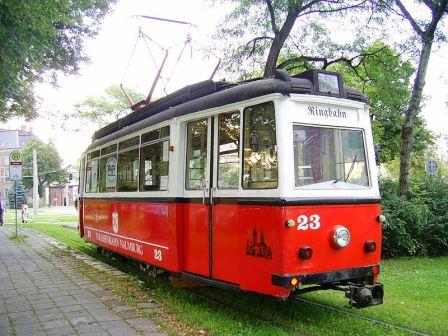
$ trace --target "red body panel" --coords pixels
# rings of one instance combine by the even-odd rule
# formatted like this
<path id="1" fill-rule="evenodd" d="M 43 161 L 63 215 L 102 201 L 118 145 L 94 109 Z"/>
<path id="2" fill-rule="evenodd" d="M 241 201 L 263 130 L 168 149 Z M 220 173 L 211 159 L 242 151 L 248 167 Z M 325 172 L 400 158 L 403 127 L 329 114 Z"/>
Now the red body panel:
<path id="1" fill-rule="evenodd" d="M 209 276 L 209 260 L 210 256 L 209 249 L 209 207 L 207 204 L 195 203 L 193 204 L 183 204 L 183 234 L 182 245 L 184 270 L 188 272 L 206 276 Z"/>
<path id="2" fill-rule="evenodd" d="M 83 208 L 84 203 L 81 197 L 78 200 L 78 208 L 79 224 L 79 230 L 81 237 L 84 235 L 84 206 Z"/>
<path id="3" fill-rule="evenodd" d="M 287 297 L 290 293 L 290 289 L 272 285 L 271 280 L 272 274 L 288 275 L 316 273 L 374 265 L 380 263 L 382 224 L 375 219 L 381 213 L 380 204 L 344 205 L 282 206 L 271 206 L 222 204 L 212 205 L 212 212 L 207 204 L 194 203 L 188 204 L 172 203 L 123 202 L 103 200 L 90 200 L 85 198 L 83 218 L 85 239 L 94 243 L 145 262 L 159 266 L 176 273 L 187 272 L 209 277 L 211 266 L 213 279 L 235 284 L 243 290 L 252 291 L 279 297 Z M 331 240 L 336 225 L 341 225 L 349 229 L 351 236 L 350 244 L 345 248 L 337 249 Z M 298 216 L 305 216 L 309 219 L 317 215 L 319 224 L 298 231 Z M 311 259 L 304 260 L 297 257 L 300 246 L 310 246 L 314 253 Z M 375 252 L 369 253 L 364 251 L 365 240 L 373 240 L 379 245 Z M 293 219 L 296 224 L 291 229 L 285 226 L 286 219 Z M 114 215 L 118 218 L 118 228 L 114 231 L 113 220 Z M 211 212 L 213 221 L 208 220 Z M 210 238 L 210 222 L 212 227 Z M 210 261 L 210 246 L 212 250 Z"/>
<path id="4" fill-rule="evenodd" d="M 314 273 L 379 264 L 381 255 L 381 238 L 382 228 L 381 223 L 376 220 L 377 215 L 381 213 L 380 205 L 337 205 L 315 206 L 297 206 L 285 207 L 285 220 L 291 218 L 297 222 L 298 215 L 304 215 L 309 218 L 314 214 L 318 214 L 320 218 L 320 229 L 297 230 L 297 224 L 292 228 L 286 229 L 283 221 L 283 230 L 278 230 L 282 233 L 283 257 L 282 273 L 286 274 L 307 273 Z M 336 248 L 332 240 L 334 229 L 338 225 L 342 225 L 350 231 L 351 237 L 349 245 L 344 248 Z M 305 245 L 311 247 L 314 253 L 311 259 L 305 260 L 297 258 L 299 248 Z M 377 244 L 377 250 L 371 253 L 365 252 L 364 245 L 367 240 L 374 240 Z"/>
<path id="5" fill-rule="evenodd" d="M 244 242 L 244 228 L 241 224 L 239 215 L 238 206 L 234 205 L 221 204 L 213 206 L 213 239 L 212 243 L 213 249 L 212 263 L 213 267 L 213 277 L 220 280 L 232 283 L 240 283 L 240 270 L 242 262 L 241 257 L 242 249 Z"/>
<path id="6" fill-rule="evenodd" d="M 182 228 L 182 214 L 180 205 L 173 203 L 167 203 L 120 202 L 114 201 L 110 202 L 106 200 L 91 200 L 85 199 L 84 236 L 88 241 L 139 260 L 162 267 L 174 272 L 181 272 L 183 268 L 181 258 L 179 254 Z M 113 225 L 113 212 L 118 213 L 118 229 L 114 232 Z M 92 223 L 91 218 L 96 218 L 96 222 Z M 87 216 L 87 210 L 92 212 Z"/>

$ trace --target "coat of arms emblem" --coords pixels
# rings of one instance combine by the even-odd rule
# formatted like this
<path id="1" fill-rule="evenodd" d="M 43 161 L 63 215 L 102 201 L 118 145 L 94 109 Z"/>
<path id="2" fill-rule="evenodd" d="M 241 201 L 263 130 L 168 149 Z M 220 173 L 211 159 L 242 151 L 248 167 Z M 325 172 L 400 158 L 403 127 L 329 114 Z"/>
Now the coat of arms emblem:
<path id="1" fill-rule="evenodd" d="M 118 212 L 114 211 L 112 214 L 112 225 L 113 231 L 116 235 L 118 232 L 118 227 L 119 217 Z"/>

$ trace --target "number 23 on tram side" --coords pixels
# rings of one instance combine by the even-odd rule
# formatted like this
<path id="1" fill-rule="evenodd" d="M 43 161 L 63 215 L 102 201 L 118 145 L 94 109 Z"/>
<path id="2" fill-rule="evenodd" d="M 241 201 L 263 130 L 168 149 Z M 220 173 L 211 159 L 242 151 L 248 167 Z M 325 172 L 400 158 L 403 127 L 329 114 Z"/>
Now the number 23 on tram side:
<path id="1" fill-rule="evenodd" d="M 186 87 L 154 102 L 148 103 L 125 117 L 97 131 L 82 158 L 80 204 L 80 234 L 88 241 L 120 254 L 169 271 L 173 276 L 217 286 L 264 294 L 284 299 L 305 292 L 322 289 L 341 289 L 357 308 L 383 303 L 383 286 L 378 281 L 383 216 L 381 210 L 373 141 L 366 98 L 357 90 L 344 86 L 340 73 L 312 70 L 293 76 L 279 69 L 274 77 L 238 83 L 206 81 Z"/>

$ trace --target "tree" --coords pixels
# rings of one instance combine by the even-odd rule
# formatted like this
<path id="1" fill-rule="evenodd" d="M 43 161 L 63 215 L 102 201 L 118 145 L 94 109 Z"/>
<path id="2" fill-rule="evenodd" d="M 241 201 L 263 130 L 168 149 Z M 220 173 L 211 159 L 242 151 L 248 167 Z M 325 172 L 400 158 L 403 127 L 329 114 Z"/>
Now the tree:
<path id="1" fill-rule="evenodd" d="M 256 54 L 262 54 L 264 59 L 266 49 L 268 50 L 263 73 L 264 78 L 274 75 L 280 53 L 294 26 L 298 19 L 304 20 L 304 18 L 317 14 L 319 15 L 334 13 L 340 13 L 351 9 L 360 8 L 366 4 L 366 0 L 353 1 L 347 0 L 252 0 L 248 1 L 233 1 L 240 3 L 227 17 L 224 27 L 220 29 L 220 33 L 229 37 L 238 37 L 245 36 L 246 32 L 250 31 L 252 37 L 245 45 L 234 50 L 230 58 L 237 59 Z"/>
<path id="2" fill-rule="evenodd" d="M 398 51 L 380 41 L 376 41 L 375 43 L 366 48 L 358 55 L 351 59 L 344 60 L 334 65 L 332 69 L 342 73 L 346 84 L 361 90 L 367 95 L 371 109 L 374 139 L 381 149 L 379 160 L 384 163 L 391 161 L 400 156 L 401 132 L 405 122 L 405 114 L 408 102 L 411 95 L 411 78 L 415 70 L 410 61 L 404 60 Z M 413 141 L 411 145 L 413 152 L 419 155 L 423 155 L 427 148 L 434 143 L 434 136 L 426 127 L 424 119 L 418 116 L 415 124 Z"/>
<path id="3" fill-rule="evenodd" d="M 27 191 L 24 185 L 21 181 L 18 181 L 14 183 L 13 187 L 9 190 L 7 195 L 10 209 L 16 209 L 14 208 L 20 209 L 22 204 L 27 204 Z M 17 189 L 17 205 L 15 206 L 16 199 L 15 194 Z M 17 187 L 16 188 L 15 183 L 17 183 Z"/>
<path id="4" fill-rule="evenodd" d="M 412 139 L 417 118 L 420 109 L 427 68 L 433 44 L 438 40 L 446 40 L 439 28 L 441 20 L 448 14 L 448 0 L 426 0 L 414 2 L 413 13 L 403 4 L 401 0 L 394 0 L 396 7 L 390 7 L 390 10 L 395 12 L 408 21 L 415 35 L 418 37 L 420 45 L 420 53 L 418 59 L 418 66 L 412 90 L 412 94 L 407 107 L 405 115 L 405 121 L 401 135 L 399 193 L 402 199 L 408 199 L 410 161 L 412 146 Z M 421 19 L 422 9 L 419 5 L 426 7 L 430 14 L 430 19 L 425 21 Z"/>
<path id="5" fill-rule="evenodd" d="M 75 105 L 76 114 L 72 116 L 93 122 L 98 124 L 100 129 L 104 124 L 113 121 L 110 119 L 119 119 L 125 111 L 129 109 L 129 103 L 120 88 L 116 85 L 112 85 L 105 89 L 106 95 L 98 97 L 88 97 L 83 101 Z M 144 95 L 127 88 L 127 92 L 133 102 L 138 102 L 145 99 Z"/>
<path id="6" fill-rule="evenodd" d="M 98 30 L 98 25 L 100 21 L 110 9 L 110 4 L 115 0 L 83 0 L 75 1 L 37 0 L 29 1 L 1 0 L 0 5 L 0 122 L 15 116 L 30 119 L 36 117 L 35 100 L 33 93 L 33 83 L 44 78 L 51 79 L 55 82 L 58 73 L 72 74 L 78 71 L 80 63 L 88 60 L 82 49 L 85 38 L 94 36 Z"/>
<path id="7" fill-rule="evenodd" d="M 68 178 L 68 174 L 62 167 L 62 160 L 54 145 L 51 141 L 47 144 L 37 139 L 33 139 L 27 143 L 26 147 L 22 150 L 24 166 L 29 168 L 25 170 L 24 175 L 32 176 L 32 156 L 33 149 L 36 149 L 37 155 L 38 177 L 38 188 L 39 196 L 42 196 L 44 187 L 48 186 L 53 183 L 56 184 L 65 184 Z M 24 186 L 29 189 L 32 188 L 33 184 L 32 178 L 25 178 L 23 181 Z"/>

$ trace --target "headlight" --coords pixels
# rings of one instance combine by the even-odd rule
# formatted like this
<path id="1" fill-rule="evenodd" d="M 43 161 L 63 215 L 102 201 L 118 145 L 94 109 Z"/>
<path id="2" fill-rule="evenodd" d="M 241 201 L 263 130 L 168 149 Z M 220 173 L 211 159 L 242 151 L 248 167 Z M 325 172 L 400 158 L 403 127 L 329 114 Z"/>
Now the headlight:
<path id="1" fill-rule="evenodd" d="M 335 230 L 333 237 L 333 241 L 336 247 L 340 248 L 344 248 L 345 247 L 349 244 L 350 240 L 350 233 L 348 229 L 344 227 L 340 226 Z"/>

